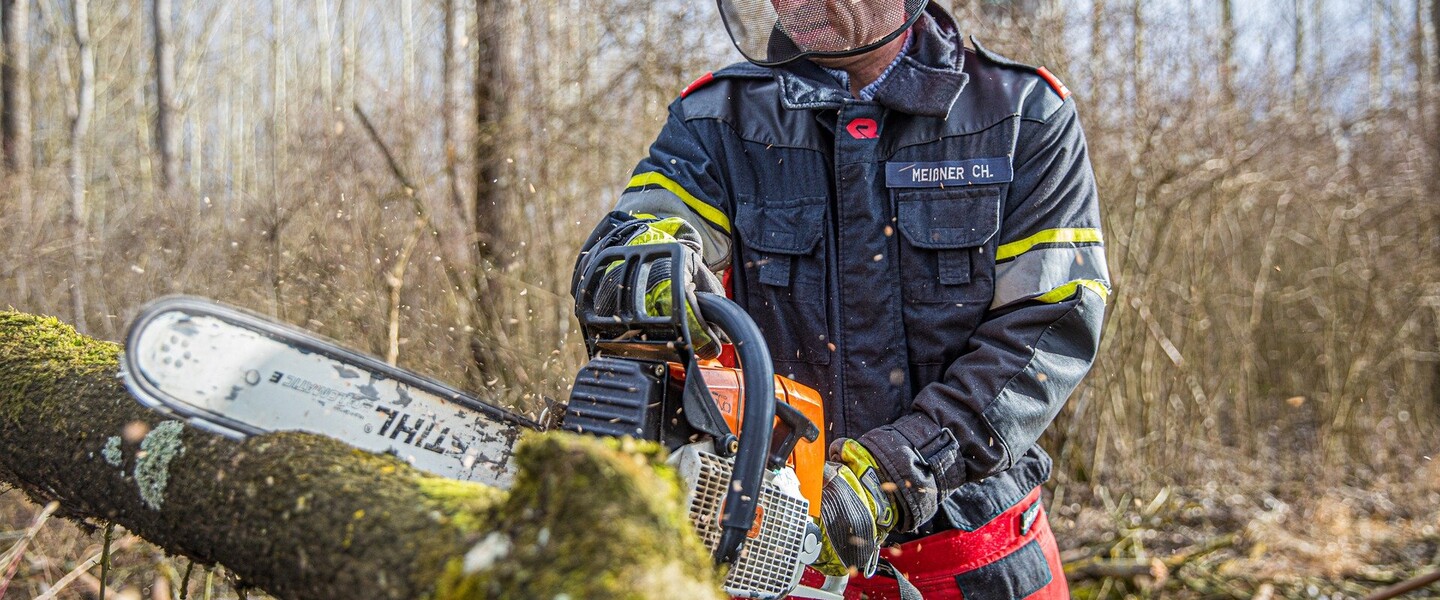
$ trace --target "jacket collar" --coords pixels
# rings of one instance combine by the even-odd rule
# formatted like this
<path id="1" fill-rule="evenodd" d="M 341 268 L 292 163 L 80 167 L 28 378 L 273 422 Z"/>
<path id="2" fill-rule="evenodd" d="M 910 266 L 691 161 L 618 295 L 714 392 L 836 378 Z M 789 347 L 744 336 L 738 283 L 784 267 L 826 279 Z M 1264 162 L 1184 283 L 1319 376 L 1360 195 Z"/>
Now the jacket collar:
<path id="1" fill-rule="evenodd" d="M 945 118 L 968 80 L 968 75 L 962 72 L 964 58 L 963 45 L 955 20 L 935 2 L 931 2 L 912 28 L 913 41 L 907 53 L 882 82 L 875 95 L 876 102 L 890 109 L 909 114 Z M 801 60 L 773 70 L 781 91 L 782 104 L 789 109 L 836 109 L 853 98 L 843 84 L 817 65 L 807 60 Z"/>

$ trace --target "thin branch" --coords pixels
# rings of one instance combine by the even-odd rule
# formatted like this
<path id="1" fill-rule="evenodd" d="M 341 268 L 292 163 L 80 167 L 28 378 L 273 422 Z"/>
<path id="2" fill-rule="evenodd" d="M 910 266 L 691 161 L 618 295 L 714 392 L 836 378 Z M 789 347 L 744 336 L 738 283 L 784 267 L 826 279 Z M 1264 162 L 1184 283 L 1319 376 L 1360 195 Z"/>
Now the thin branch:
<path id="1" fill-rule="evenodd" d="M 53 501 L 44 506 L 22 538 L 6 555 L 8 564 L 3 577 L 0 581 L 0 597 L 4 597 L 10 583 L 18 570 L 19 563 L 27 548 L 53 513 L 58 509 L 60 503 Z"/>
<path id="2" fill-rule="evenodd" d="M 1368 596 L 1363 600 L 1388 600 L 1413 591 L 1418 590 L 1435 583 L 1440 582 L 1440 568 L 1427 574 L 1419 576 L 1380 590 Z"/>

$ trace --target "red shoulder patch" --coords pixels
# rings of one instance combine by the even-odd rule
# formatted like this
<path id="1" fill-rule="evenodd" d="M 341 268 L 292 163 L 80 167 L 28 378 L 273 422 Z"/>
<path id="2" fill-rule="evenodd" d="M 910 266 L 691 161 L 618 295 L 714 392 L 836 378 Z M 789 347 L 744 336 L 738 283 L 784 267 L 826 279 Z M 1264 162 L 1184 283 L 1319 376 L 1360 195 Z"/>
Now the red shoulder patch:
<path id="1" fill-rule="evenodd" d="M 681 93 L 681 98 L 685 97 L 696 90 L 701 88 L 714 81 L 715 78 L 712 72 L 707 72 L 688 85 Z"/>
<path id="2" fill-rule="evenodd" d="M 1071 95 L 1070 89 L 1045 67 L 1038 67 L 1037 72 L 1056 92 L 1063 101 Z"/>

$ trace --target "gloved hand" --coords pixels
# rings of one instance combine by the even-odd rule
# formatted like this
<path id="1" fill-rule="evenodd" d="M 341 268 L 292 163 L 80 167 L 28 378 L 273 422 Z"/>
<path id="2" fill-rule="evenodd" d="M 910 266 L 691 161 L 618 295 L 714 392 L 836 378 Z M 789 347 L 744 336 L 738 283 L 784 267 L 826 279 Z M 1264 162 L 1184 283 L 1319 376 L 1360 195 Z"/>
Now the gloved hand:
<path id="1" fill-rule="evenodd" d="M 636 215 L 640 217 L 653 219 L 643 224 L 623 243 L 627 246 L 673 243 L 678 243 L 685 248 L 686 289 L 683 294 L 686 299 L 686 316 L 697 356 L 706 359 L 718 357 L 721 349 L 716 337 L 698 317 L 698 305 L 695 295 L 697 291 L 723 294 L 723 287 L 714 274 L 703 266 L 699 236 L 687 222 L 677 217 L 654 219 L 649 215 Z M 651 265 L 645 292 L 645 310 L 652 315 L 672 315 L 672 282 L 671 263 L 663 261 Z M 618 267 L 617 262 L 611 269 Z"/>
<path id="2" fill-rule="evenodd" d="M 866 577 L 873 575 L 877 568 L 881 542 L 898 522 L 897 503 L 891 495 L 894 485 L 888 482 L 872 454 L 858 441 L 842 438 L 830 444 L 830 459 L 825 464 L 821 506 L 822 549 L 819 561 L 812 566 L 826 575 L 845 576 L 852 569 Z"/>

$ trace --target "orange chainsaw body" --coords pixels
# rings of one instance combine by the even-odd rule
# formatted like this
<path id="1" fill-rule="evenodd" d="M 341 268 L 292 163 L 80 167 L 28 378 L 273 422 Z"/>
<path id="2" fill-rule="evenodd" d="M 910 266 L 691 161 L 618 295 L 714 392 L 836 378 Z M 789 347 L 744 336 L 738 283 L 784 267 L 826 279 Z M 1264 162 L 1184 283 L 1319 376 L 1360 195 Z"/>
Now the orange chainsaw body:
<path id="1" fill-rule="evenodd" d="M 743 401 L 744 397 L 741 370 L 725 366 L 720 361 L 701 361 L 698 367 L 714 401 L 731 431 L 741 432 L 741 422 L 744 411 Z M 800 439 L 786 462 L 793 468 L 800 483 L 801 494 L 809 501 L 809 511 L 812 517 L 819 517 L 826 452 L 823 435 L 814 442 Z M 823 432 L 825 425 L 822 399 L 818 391 L 786 377 L 775 375 L 776 399 L 797 409 Z M 684 381 L 685 367 L 677 363 L 667 363 L 672 381 Z"/>

